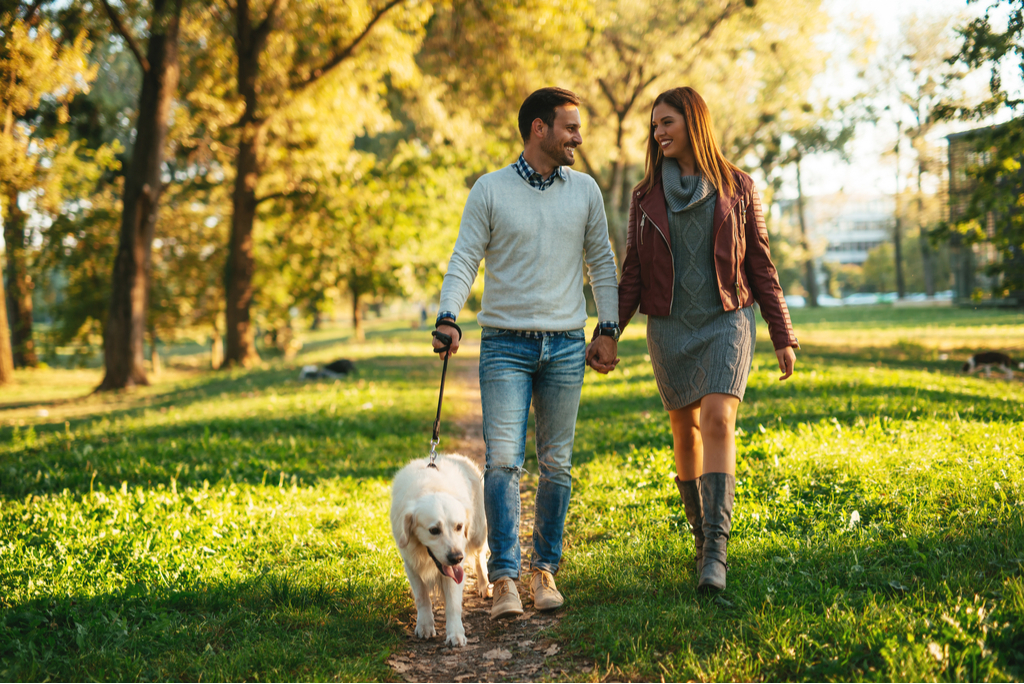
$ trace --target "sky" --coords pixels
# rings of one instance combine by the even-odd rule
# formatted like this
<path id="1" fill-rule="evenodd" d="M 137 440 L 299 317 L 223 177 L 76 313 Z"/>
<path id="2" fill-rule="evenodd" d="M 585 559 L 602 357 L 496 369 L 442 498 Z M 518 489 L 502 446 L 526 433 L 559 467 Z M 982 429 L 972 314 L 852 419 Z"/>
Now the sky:
<path id="1" fill-rule="evenodd" d="M 866 195 L 893 194 L 896 188 L 896 165 L 892 151 L 896 137 L 895 121 L 885 120 L 876 125 L 864 124 L 858 127 L 857 134 L 850 147 L 851 163 L 842 162 L 834 155 L 823 155 L 807 159 L 803 167 L 804 193 L 809 196 L 829 194 L 841 191 Z M 910 13 L 937 14 L 953 14 L 961 12 L 971 16 L 980 15 L 989 4 L 984 0 L 968 5 L 965 0 L 826 0 L 826 6 L 835 23 L 847 21 L 852 13 L 859 13 L 873 20 L 879 45 L 897 38 L 900 19 Z M 977 127 L 987 122 L 957 123 L 942 127 L 935 137 L 941 138 L 950 133 Z M 780 196 L 793 198 L 796 193 L 795 169 L 789 167 Z M 911 173 L 914 161 L 909 154 L 903 154 L 900 167 L 904 175 Z M 829 86 L 841 95 L 844 84 L 852 79 L 832 78 Z M 985 74 L 979 74 L 970 84 L 979 91 L 986 80 Z M 842 42 L 839 32 L 833 32 L 827 40 Z M 905 188 L 906 180 L 901 180 L 901 188 Z"/>

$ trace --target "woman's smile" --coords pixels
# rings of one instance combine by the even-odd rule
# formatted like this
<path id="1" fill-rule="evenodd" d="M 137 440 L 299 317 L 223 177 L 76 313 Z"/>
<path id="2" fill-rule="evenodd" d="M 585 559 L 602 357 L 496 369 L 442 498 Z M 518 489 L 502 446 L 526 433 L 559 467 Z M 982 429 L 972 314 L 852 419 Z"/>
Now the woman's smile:
<path id="1" fill-rule="evenodd" d="M 690 152 L 689 139 L 682 114 L 671 106 L 661 103 L 655 107 L 652 116 L 652 123 L 653 137 L 661 149 L 665 157 L 680 159 Z"/>

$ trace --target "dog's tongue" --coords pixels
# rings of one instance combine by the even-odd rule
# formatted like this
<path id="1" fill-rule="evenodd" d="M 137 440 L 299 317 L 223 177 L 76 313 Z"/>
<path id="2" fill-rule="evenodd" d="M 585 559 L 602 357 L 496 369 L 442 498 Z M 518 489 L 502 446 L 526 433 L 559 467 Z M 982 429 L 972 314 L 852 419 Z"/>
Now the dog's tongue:
<path id="1" fill-rule="evenodd" d="M 461 584 L 464 578 L 464 572 L 463 567 L 460 565 L 451 566 L 445 565 L 442 566 L 442 572 L 454 580 L 457 584 Z"/>

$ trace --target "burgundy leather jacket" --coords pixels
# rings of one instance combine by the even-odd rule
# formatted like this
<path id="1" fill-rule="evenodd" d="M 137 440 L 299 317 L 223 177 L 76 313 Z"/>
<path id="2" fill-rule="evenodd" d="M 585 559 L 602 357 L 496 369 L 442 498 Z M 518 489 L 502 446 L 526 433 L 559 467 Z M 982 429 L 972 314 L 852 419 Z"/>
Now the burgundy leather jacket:
<path id="1" fill-rule="evenodd" d="M 775 268 L 771 260 L 768 235 L 758 194 L 754 188 L 752 178 L 739 171 L 735 176 L 739 191 L 735 195 L 718 194 L 713 221 L 714 258 L 718 290 L 725 312 L 751 306 L 756 299 L 767 324 L 774 348 L 799 347 Z M 630 204 L 626 250 L 619 287 L 620 329 L 624 329 L 637 310 L 649 316 L 667 316 L 671 313 L 675 279 L 674 264 L 669 233 L 668 211 L 663 187 L 660 178 L 654 187 L 642 196 L 640 190 L 634 191 Z"/>

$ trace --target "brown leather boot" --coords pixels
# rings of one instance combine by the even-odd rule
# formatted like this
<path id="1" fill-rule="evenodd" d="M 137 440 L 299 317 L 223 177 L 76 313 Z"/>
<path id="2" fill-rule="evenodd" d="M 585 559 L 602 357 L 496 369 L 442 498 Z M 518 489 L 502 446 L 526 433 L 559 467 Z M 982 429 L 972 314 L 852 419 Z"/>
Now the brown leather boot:
<path id="1" fill-rule="evenodd" d="M 703 516 L 704 548 L 704 560 L 697 591 L 708 593 L 724 590 L 726 586 L 727 562 L 727 545 L 730 533 L 735 490 L 735 476 L 724 473 L 704 473 L 700 479 L 700 488 Z"/>
<path id="2" fill-rule="evenodd" d="M 699 577 L 703 563 L 703 548 L 705 540 L 703 526 L 700 487 L 700 477 L 693 480 L 682 481 L 676 476 L 675 481 L 683 503 L 685 513 L 695 544 L 696 571 Z"/>

